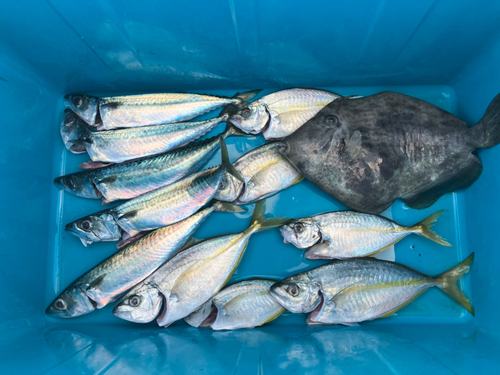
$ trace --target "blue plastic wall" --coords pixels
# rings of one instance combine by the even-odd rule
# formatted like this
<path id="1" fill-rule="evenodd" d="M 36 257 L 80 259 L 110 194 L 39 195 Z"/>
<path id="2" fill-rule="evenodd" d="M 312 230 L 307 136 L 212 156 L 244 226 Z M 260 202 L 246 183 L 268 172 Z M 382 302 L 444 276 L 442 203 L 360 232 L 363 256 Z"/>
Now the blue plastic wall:
<path id="1" fill-rule="evenodd" d="M 96 244 L 84 249 L 79 240 L 63 231 L 65 223 L 102 208 L 99 203 L 61 193 L 52 183 L 54 177 L 76 170 L 86 156 L 67 153 L 58 135 L 63 95 L 79 91 L 92 94 L 185 91 L 231 95 L 243 89 L 264 88 L 263 95 L 278 89 L 298 86 L 326 88 L 342 94 L 370 95 L 387 89 L 419 97 L 456 114 L 471 125 L 479 120 L 493 97 L 500 92 L 500 2 L 465 1 L 320 1 L 314 2 L 244 1 L 136 2 L 115 0 L 75 2 L 49 0 L 0 2 L 0 104 L 2 127 L 0 162 L 0 296 L 0 373 L 155 373 L 308 374 L 341 373 L 407 374 L 438 373 L 442 374 L 497 373 L 500 366 L 499 290 L 498 273 L 500 262 L 498 236 L 500 197 L 500 146 L 477 153 L 485 166 L 482 176 L 470 189 L 443 197 L 435 206 L 423 211 L 410 210 L 399 201 L 386 213 L 402 224 L 411 224 L 440 209 L 447 210 L 434 228 L 452 243 L 453 248 L 445 248 L 413 235 L 396 244 L 396 260 L 432 275 L 440 273 L 474 251 L 477 257 L 472 271 L 460 285 L 473 301 L 477 313 L 474 319 L 438 290 L 430 290 L 393 317 L 363 324 L 358 328 L 306 326 L 305 316 L 287 313 L 270 324 L 255 330 L 223 332 L 191 328 L 180 322 L 164 330 L 154 324 L 136 325 L 114 318 L 111 306 L 75 320 L 58 320 L 45 317 L 45 307 L 67 284 L 114 251 L 114 244 Z M 277 230 L 254 235 L 233 282 L 252 276 L 280 278 L 319 265 L 318 261 L 303 261 L 301 251 L 283 243 Z M 270 199 L 266 209 L 274 214 L 296 217 L 345 208 L 306 181 Z M 203 224 L 196 236 L 203 237 L 246 229 L 250 216 L 216 213 Z M 232 160 L 262 143 L 262 138 L 228 140 Z M 218 154 L 207 165 L 218 164 Z"/>

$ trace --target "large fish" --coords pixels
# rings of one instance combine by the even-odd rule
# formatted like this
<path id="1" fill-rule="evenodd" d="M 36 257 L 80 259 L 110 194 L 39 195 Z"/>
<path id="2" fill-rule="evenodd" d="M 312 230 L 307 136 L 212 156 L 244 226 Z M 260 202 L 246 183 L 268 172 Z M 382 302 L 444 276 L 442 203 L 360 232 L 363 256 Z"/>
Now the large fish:
<path id="1" fill-rule="evenodd" d="M 122 96 L 100 98 L 86 95 L 78 94 L 69 95 L 65 97 L 66 105 L 88 124 L 95 127 L 99 130 L 111 130 L 119 128 L 125 128 L 147 126 L 154 124 L 179 122 L 188 120 L 225 105 L 240 106 L 257 94 L 261 90 L 255 90 L 235 95 L 233 98 L 228 98 L 205 95 L 183 93 L 149 94 Z"/>
<path id="2" fill-rule="evenodd" d="M 244 253 L 250 238 L 256 232 L 280 225 L 284 219 L 278 218 L 264 219 L 263 212 L 263 200 L 256 205 L 250 227 L 242 233 L 225 235 L 206 240 L 181 252 L 166 263 L 150 276 L 124 296 L 120 302 L 114 307 L 113 313 L 120 318 L 137 323 L 147 323 L 158 317 L 157 322 L 159 326 L 166 327 L 176 321 L 186 317 L 215 295 L 229 280 L 236 269 Z M 163 313 L 159 313 L 163 304 Z"/>
<path id="3" fill-rule="evenodd" d="M 270 287 L 277 281 L 261 279 L 253 279 L 239 282 L 225 288 L 218 293 L 211 299 L 185 318 L 185 321 L 192 326 L 197 327 L 206 327 L 210 326 L 213 330 L 227 330 L 258 327 L 275 319 L 286 310 L 270 295 Z"/>
<path id="4" fill-rule="evenodd" d="M 169 185 L 199 170 L 213 155 L 218 150 L 220 143 L 219 137 L 226 138 L 233 135 L 242 134 L 231 125 L 224 133 L 219 136 L 215 137 L 160 154 L 118 164 L 113 164 L 99 168 L 95 168 L 59 177 L 54 182 L 59 188 L 77 196 L 94 199 L 102 198 L 104 204 L 117 200 L 134 198 L 164 186 Z"/>
<path id="5" fill-rule="evenodd" d="M 388 316 L 407 305 L 429 288 L 437 287 L 447 294 L 474 316 L 474 309 L 470 300 L 456 285 L 457 281 L 470 270 L 474 257 L 474 253 L 456 266 L 436 277 L 430 277 L 401 264 L 370 258 L 362 258 L 334 261 L 326 265 L 295 275 L 275 284 L 271 288 L 271 293 L 285 308 L 296 313 L 310 313 L 308 323 L 340 324 L 351 325 L 364 321 Z"/>
<path id="6" fill-rule="evenodd" d="M 188 122 L 156 125 L 99 132 L 93 132 L 87 127 L 87 131 L 85 135 L 78 140 L 73 142 L 77 147 L 83 145 L 92 161 L 118 163 L 129 160 L 165 152 L 180 147 L 184 146 L 209 132 L 221 123 L 226 121 L 230 117 L 226 114 L 222 116 L 209 120 L 194 122 Z"/>
<path id="7" fill-rule="evenodd" d="M 298 248 L 310 248 L 304 255 L 310 259 L 339 259 L 368 256 L 376 254 L 391 246 L 410 234 L 414 233 L 430 239 L 441 245 L 452 246 L 429 228 L 444 211 L 439 211 L 411 227 L 404 227 L 384 217 L 348 211 L 340 212 L 331 212 L 294 220 L 281 226 L 280 230 L 286 244 L 290 242 Z"/>
<path id="8" fill-rule="evenodd" d="M 348 100 L 343 97 L 332 102 L 293 134 L 283 139 L 281 151 L 306 178 L 347 206 L 358 211 L 377 214 L 385 210 L 399 197 L 410 207 L 420 209 L 429 207 L 444 194 L 467 187 L 479 177 L 482 171 L 482 164 L 472 152 L 478 148 L 488 148 L 500 143 L 500 95 L 493 100 L 482 119 L 475 125 L 470 127 L 453 115 L 424 101 L 394 92 L 383 92 L 372 96 Z"/>
<path id="9" fill-rule="evenodd" d="M 342 96 L 324 90 L 304 88 L 294 88 L 279 91 L 265 96 L 247 105 L 240 108 L 231 116 L 230 121 L 236 126 L 246 132 L 255 134 L 261 132 L 266 140 L 272 140 L 281 139 L 291 134 L 315 115 L 328 104 Z"/>
<path id="10" fill-rule="evenodd" d="M 70 318 L 86 314 L 98 308 L 102 308 L 152 273 L 156 269 L 182 247 L 206 217 L 216 210 L 220 210 L 223 205 L 225 210 L 232 209 L 228 203 L 216 202 L 215 204 L 176 224 L 156 230 L 129 245 L 111 256 L 92 269 L 81 276 L 69 285 L 47 308 L 46 313 L 51 316 L 63 318 Z"/>
<path id="11" fill-rule="evenodd" d="M 128 201 L 120 205 L 80 219 L 66 225 L 66 230 L 79 237 L 85 246 L 93 242 L 118 240 L 122 230 L 130 236 L 135 236 L 139 233 L 175 223 L 189 217 L 213 199 L 222 181 L 224 174 L 229 173 L 242 180 L 239 174 L 230 163 L 223 137 L 219 140 L 221 144 L 222 162 L 220 166 L 212 168 L 196 173 L 174 183 Z"/>
<path id="12" fill-rule="evenodd" d="M 301 181 L 303 178 L 298 171 L 279 151 L 280 146 L 279 143 L 267 143 L 245 154 L 233 163 L 234 168 L 239 172 L 244 181 L 244 183 L 230 175 L 225 176 L 215 198 L 223 201 L 234 202 L 238 204 L 245 204 L 264 199 Z"/>

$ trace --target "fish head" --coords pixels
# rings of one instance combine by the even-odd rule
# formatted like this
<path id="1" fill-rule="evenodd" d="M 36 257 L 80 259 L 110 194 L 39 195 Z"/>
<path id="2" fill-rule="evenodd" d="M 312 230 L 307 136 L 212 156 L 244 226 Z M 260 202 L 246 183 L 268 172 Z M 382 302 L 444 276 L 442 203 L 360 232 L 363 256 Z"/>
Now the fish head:
<path id="1" fill-rule="evenodd" d="M 150 284 L 145 283 L 141 283 L 124 296 L 118 304 L 113 308 L 113 314 L 119 318 L 136 323 L 147 323 L 152 321 L 159 315 L 164 299 L 162 293 L 156 288 Z"/>
<path id="2" fill-rule="evenodd" d="M 227 171 L 226 170 L 223 174 L 216 193 L 214 196 L 214 199 L 222 201 L 231 202 L 235 201 L 240 195 L 244 187 L 244 183 L 234 176 L 234 175 Z"/>
<path id="3" fill-rule="evenodd" d="M 83 173 L 79 173 L 71 174 L 59 177 L 54 180 L 55 185 L 60 189 L 70 193 L 74 195 L 91 199 L 96 199 L 101 198 L 101 194 L 96 188 L 90 177 L 87 173 Z"/>
<path id="4" fill-rule="evenodd" d="M 73 111 L 83 120 L 88 124 L 92 126 L 96 125 L 96 120 L 98 109 L 98 98 L 91 96 L 79 94 L 74 94 L 65 96 L 65 104 Z"/>
<path id="5" fill-rule="evenodd" d="M 105 210 L 85 217 L 70 223 L 66 225 L 65 229 L 74 235 L 80 238 L 80 239 L 85 246 L 94 242 L 107 241 L 118 241 L 121 237 L 121 230 L 114 218 L 109 212 L 109 210 Z"/>
<path id="6" fill-rule="evenodd" d="M 280 231 L 284 239 L 284 243 L 291 243 L 298 248 L 308 248 L 318 243 L 321 239 L 321 231 L 318 225 L 310 218 L 306 218 L 302 219 L 299 219 L 280 226 Z"/>
<path id="7" fill-rule="evenodd" d="M 259 103 L 259 100 L 241 108 L 234 114 L 230 117 L 229 121 L 235 126 L 243 131 L 247 133 L 256 134 L 262 131 L 268 123 L 270 119 L 270 116 L 264 104 Z"/>
<path id="8" fill-rule="evenodd" d="M 271 295 L 286 309 L 294 313 L 303 313 L 313 311 L 321 301 L 321 295 L 319 286 L 308 277 L 307 273 L 303 273 L 292 276 L 274 284 L 271 287 Z"/>
<path id="9" fill-rule="evenodd" d="M 77 154 L 86 152 L 86 149 L 83 143 L 78 141 L 84 138 L 89 132 L 88 125 L 71 110 L 70 109 L 66 109 L 63 114 L 60 125 L 60 130 L 61 136 L 65 145 L 67 149 L 73 153 Z"/>
<path id="10" fill-rule="evenodd" d="M 74 286 L 70 286 L 63 291 L 48 307 L 46 310 L 47 315 L 59 318 L 71 318 L 83 315 L 91 312 L 96 309 L 96 304 L 92 301 L 80 287 Z"/>

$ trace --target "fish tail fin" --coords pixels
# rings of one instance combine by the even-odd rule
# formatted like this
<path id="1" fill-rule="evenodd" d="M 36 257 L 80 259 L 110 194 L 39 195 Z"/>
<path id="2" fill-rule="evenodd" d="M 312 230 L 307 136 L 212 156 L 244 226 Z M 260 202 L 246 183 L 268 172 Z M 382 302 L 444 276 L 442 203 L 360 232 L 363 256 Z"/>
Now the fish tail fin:
<path id="1" fill-rule="evenodd" d="M 223 212 L 239 213 L 248 211 L 243 207 L 229 202 L 216 201 L 214 204 L 214 211 Z"/>
<path id="2" fill-rule="evenodd" d="M 220 135 L 225 139 L 229 138 L 227 137 L 236 136 L 253 137 L 256 135 L 246 133 L 241 130 L 237 128 L 231 123 L 228 122 L 225 131 Z"/>
<path id="3" fill-rule="evenodd" d="M 243 104 L 254 98 L 256 96 L 263 90 L 261 89 L 257 89 L 255 90 L 251 90 L 235 94 L 233 97 L 235 99 L 239 99 L 241 104 L 242 101 L 243 103 Z"/>
<path id="4" fill-rule="evenodd" d="M 227 147 L 225 141 L 223 137 L 220 137 L 221 157 L 222 161 L 221 162 L 221 166 L 229 173 L 239 180 L 244 183 L 245 181 L 241 175 L 234 167 L 230 162 Z"/>
<path id="5" fill-rule="evenodd" d="M 456 282 L 464 275 L 470 271 L 474 260 L 474 252 L 471 255 L 454 267 L 438 276 L 435 279 L 439 288 L 447 294 L 468 311 L 470 312 L 472 316 L 475 316 L 474 308 L 469 298 L 457 287 Z"/>
<path id="6" fill-rule="evenodd" d="M 500 93 L 492 101 L 488 107 L 482 119 L 477 124 L 470 128 L 470 137 L 478 148 L 490 148 L 500 143 Z"/>
<path id="7" fill-rule="evenodd" d="M 429 216 L 412 227 L 412 229 L 416 230 L 418 234 L 431 240 L 439 244 L 446 246 L 450 246 L 452 245 L 432 230 L 431 228 L 444 211 L 445 210 L 441 210 Z"/>
<path id="8" fill-rule="evenodd" d="M 247 231 L 248 232 L 258 232 L 277 227 L 290 221 L 290 218 L 281 217 L 265 218 L 265 199 L 257 202 L 253 212 L 251 220 L 251 224 Z"/>

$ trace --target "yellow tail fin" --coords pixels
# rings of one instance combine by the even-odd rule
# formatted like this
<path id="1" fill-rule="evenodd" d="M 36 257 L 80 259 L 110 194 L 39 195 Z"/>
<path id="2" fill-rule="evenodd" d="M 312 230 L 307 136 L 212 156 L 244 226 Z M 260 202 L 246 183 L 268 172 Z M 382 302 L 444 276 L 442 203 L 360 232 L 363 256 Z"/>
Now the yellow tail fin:
<path id="1" fill-rule="evenodd" d="M 425 219 L 421 221 L 412 227 L 413 229 L 418 230 L 418 234 L 431 240 L 439 244 L 446 246 L 450 246 L 452 245 L 432 230 L 430 229 L 434 224 L 439 217 L 445 210 L 441 210 L 431 215 Z"/>

